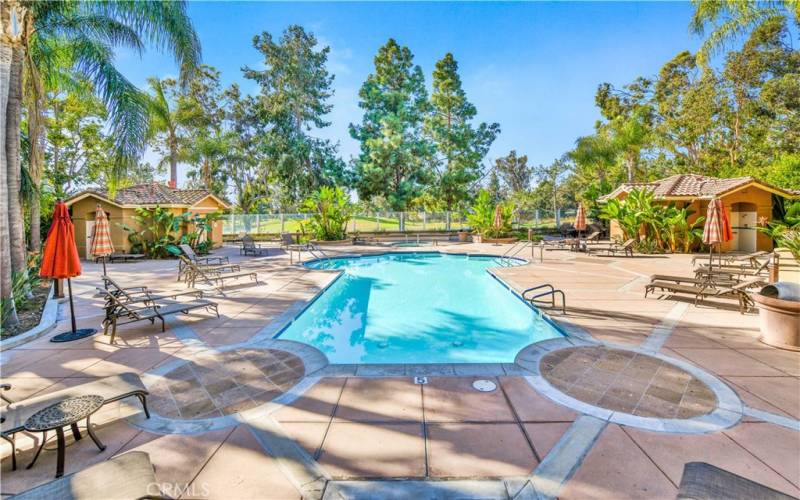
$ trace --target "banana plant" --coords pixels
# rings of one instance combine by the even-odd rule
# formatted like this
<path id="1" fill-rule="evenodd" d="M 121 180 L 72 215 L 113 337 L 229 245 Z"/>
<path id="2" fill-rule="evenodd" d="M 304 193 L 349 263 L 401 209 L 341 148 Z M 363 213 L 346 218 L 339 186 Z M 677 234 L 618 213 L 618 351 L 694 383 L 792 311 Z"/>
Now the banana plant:
<path id="1" fill-rule="evenodd" d="M 319 191 L 304 201 L 301 207 L 300 212 L 311 214 L 311 218 L 302 226 L 302 233 L 306 232 L 306 225 L 311 234 L 318 240 L 329 241 L 346 239 L 347 225 L 352 216 L 353 208 L 352 204 L 342 189 L 323 186 Z"/>
<path id="2" fill-rule="evenodd" d="M 169 247 L 174 246 L 178 239 L 175 235 L 188 220 L 191 214 L 175 214 L 168 209 L 157 206 L 153 208 L 135 208 L 135 215 L 131 218 L 138 224 L 134 227 L 121 223 L 117 224 L 128 233 L 128 238 L 134 249 L 140 250 L 151 258 L 161 258 L 169 255 Z"/>

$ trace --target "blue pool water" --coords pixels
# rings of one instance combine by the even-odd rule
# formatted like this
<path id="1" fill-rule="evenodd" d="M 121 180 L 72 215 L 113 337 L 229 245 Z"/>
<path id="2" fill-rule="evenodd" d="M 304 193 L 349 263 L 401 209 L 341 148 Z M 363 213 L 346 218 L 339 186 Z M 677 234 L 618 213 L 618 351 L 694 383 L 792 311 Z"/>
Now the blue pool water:
<path id="1" fill-rule="evenodd" d="M 488 273 L 487 268 L 498 266 L 496 258 L 432 253 L 406 253 L 310 262 L 308 267 L 343 270 L 343 274 L 291 324 L 280 334 L 280 338 L 304 342 L 324 352 L 332 363 L 465 363 L 512 362 L 520 349 L 533 342 L 560 336 L 558 330 Z"/>

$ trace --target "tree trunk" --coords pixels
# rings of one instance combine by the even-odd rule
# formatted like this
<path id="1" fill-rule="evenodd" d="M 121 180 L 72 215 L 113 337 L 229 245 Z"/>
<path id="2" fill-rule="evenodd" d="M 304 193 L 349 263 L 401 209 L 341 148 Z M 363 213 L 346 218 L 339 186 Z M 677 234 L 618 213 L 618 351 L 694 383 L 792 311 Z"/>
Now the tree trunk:
<path id="1" fill-rule="evenodd" d="M 30 233 L 28 244 L 29 251 L 38 253 L 41 249 L 41 196 L 39 191 L 43 174 L 44 123 L 42 118 L 42 96 L 35 91 L 33 101 L 29 107 L 28 114 L 29 138 L 29 172 L 35 191 L 30 201 Z M 36 78 L 37 74 L 31 77 Z"/>
<path id="2" fill-rule="evenodd" d="M 22 79 L 28 82 L 27 94 L 29 98 L 27 103 L 29 144 L 29 161 L 28 170 L 34 189 L 33 198 L 29 201 L 30 209 L 30 233 L 28 241 L 28 250 L 37 253 L 41 251 L 41 207 L 40 188 L 44 170 L 45 127 L 44 118 L 45 94 L 41 77 L 30 50 L 25 50 L 27 74 Z M 27 24 L 26 40 L 31 40 L 33 33 L 33 21 L 29 16 Z"/>
<path id="3" fill-rule="evenodd" d="M 634 182 L 634 163 L 632 159 L 630 157 L 626 156 L 625 158 L 625 162 L 627 171 L 627 182 L 631 183 Z"/>
<path id="4" fill-rule="evenodd" d="M 6 141 L 6 123 L 8 115 L 7 108 L 11 71 L 12 47 L 0 39 L 0 297 L 3 301 L 3 327 L 11 327 L 19 324 L 13 299 L 11 268 L 11 259 L 9 241 L 8 194 L 7 172 L 8 164 L 5 145 Z M 0 23 L 6 24 L 4 9 L 0 9 Z"/>
<path id="5" fill-rule="evenodd" d="M 12 272 L 25 272 L 27 267 L 25 248 L 25 228 L 22 203 L 20 194 L 21 184 L 21 167 L 20 128 L 22 104 L 22 83 L 23 49 L 18 46 L 13 48 L 10 72 L 8 99 L 6 110 L 6 135 L 5 139 L 7 164 L 8 201 L 8 215 Z"/>
<path id="6" fill-rule="evenodd" d="M 170 181 L 172 187 L 177 188 L 177 140 L 173 132 L 171 132 L 169 141 L 170 167 Z"/>

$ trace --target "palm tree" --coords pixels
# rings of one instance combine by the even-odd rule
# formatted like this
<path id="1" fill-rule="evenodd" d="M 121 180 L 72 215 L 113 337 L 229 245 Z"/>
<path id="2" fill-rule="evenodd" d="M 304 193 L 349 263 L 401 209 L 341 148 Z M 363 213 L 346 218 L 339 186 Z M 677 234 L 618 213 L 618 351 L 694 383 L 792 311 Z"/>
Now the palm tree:
<path id="1" fill-rule="evenodd" d="M 174 110 L 166 95 L 166 87 L 172 85 L 174 81 L 167 81 L 152 77 L 147 80 L 152 92 L 149 97 L 150 123 L 150 135 L 155 135 L 161 133 L 165 134 L 165 140 L 168 153 L 166 157 L 160 161 L 162 165 L 165 160 L 169 161 L 170 167 L 170 183 L 172 187 L 177 187 L 177 166 L 179 158 L 179 143 L 178 130 L 179 124 L 176 106 Z"/>
<path id="2" fill-rule="evenodd" d="M 690 25 L 691 30 L 699 35 L 703 35 L 709 25 L 714 27 L 703 43 L 697 55 L 698 62 L 706 66 L 710 58 L 727 44 L 749 32 L 767 19 L 779 16 L 784 18 L 787 14 L 794 17 L 796 23 L 800 24 L 800 0 L 761 0 L 757 1 L 741 0 L 693 0 L 695 10 Z"/>
<path id="3" fill-rule="evenodd" d="M 84 2 L 73 0 L 41 2 L 30 0 L 6 0 L 0 3 L 0 109 L 0 129 L 5 131 L 1 148 L 4 152 L 0 166 L 9 191 L 1 200 L 0 212 L 7 215 L 8 225 L 0 224 L 0 286 L 0 296 L 8 297 L 11 293 L 5 273 L 13 271 L 24 271 L 24 225 L 15 221 L 22 221 L 22 206 L 17 188 L 21 177 L 20 129 L 23 101 L 23 72 L 37 80 L 28 88 L 41 94 L 41 72 L 63 68 L 66 59 L 70 71 L 89 80 L 109 111 L 109 124 L 114 138 L 117 159 L 115 173 L 118 177 L 139 157 L 144 147 L 149 117 L 146 97 L 113 66 L 114 47 L 127 47 L 142 52 L 146 42 L 172 53 L 180 66 L 182 82 L 187 80 L 200 61 L 200 43 L 187 15 L 185 1 L 153 2 L 141 0 Z M 41 145 L 41 136 L 29 138 L 34 149 Z M 39 95 L 30 100 L 41 104 L 43 96 Z M 43 127 L 39 126 L 33 132 L 43 134 Z M 4 265 L 7 252 L 11 267 Z M 38 149 L 31 157 L 40 159 Z"/>

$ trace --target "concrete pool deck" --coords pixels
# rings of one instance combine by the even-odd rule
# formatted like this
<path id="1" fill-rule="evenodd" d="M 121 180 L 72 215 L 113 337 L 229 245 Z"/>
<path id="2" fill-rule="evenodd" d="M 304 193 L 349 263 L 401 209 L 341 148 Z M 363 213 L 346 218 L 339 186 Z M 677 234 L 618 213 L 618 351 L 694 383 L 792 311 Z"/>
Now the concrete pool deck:
<path id="1" fill-rule="evenodd" d="M 174 382 L 187 374 L 179 368 L 198 357 L 237 364 L 229 381 L 206 391 L 215 407 L 203 406 L 208 413 L 224 409 L 253 379 L 275 384 L 252 394 L 245 410 L 202 421 L 207 415 L 156 414 L 149 425 L 136 404 L 118 403 L 106 406 L 92 419 L 107 450 L 101 453 L 85 439 L 67 448 L 67 474 L 129 450 L 149 451 L 163 492 L 175 497 L 208 498 L 374 498 L 379 496 L 449 498 L 561 497 L 674 498 L 684 462 L 705 461 L 798 497 L 800 491 L 800 355 L 758 343 L 758 316 L 739 314 L 733 302 L 729 310 L 673 300 L 644 299 L 643 287 L 648 274 L 688 274 L 691 256 L 588 257 L 563 251 L 546 252 L 544 261 L 523 266 L 496 269 L 496 276 L 518 291 L 547 281 L 566 291 L 567 313 L 553 312 L 551 317 L 578 342 L 591 342 L 650 354 L 699 371 L 726 387 L 741 404 L 741 413 L 728 424 L 703 433 L 659 432 L 601 417 L 603 413 L 577 411 L 554 401 L 548 387 L 523 363 L 499 365 L 383 366 L 327 365 L 311 349 L 268 340 L 333 278 L 333 273 L 290 266 L 287 254 L 243 259 L 233 247 L 217 251 L 259 272 L 259 285 L 243 284 L 211 299 L 220 303 L 220 319 L 201 312 L 170 321 L 166 333 L 146 322 L 119 327 L 116 346 L 101 335 L 69 344 L 51 344 L 46 337 L 2 353 L 2 378 L 13 386 L 8 396 L 18 399 L 128 370 Z M 33 439 L 19 434 L 18 470 L 11 472 L 10 447 L 3 443 L 2 494 L 17 493 L 53 478 L 55 453 L 45 451 L 31 470 L 23 469 L 32 455 Z M 174 260 L 111 265 L 109 272 L 121 285 L 147 285 L 156 289 L 179 289 Z M 95 294 L 101 266 L 85 263 L 84 276 L 73 280 L 79 326 L 96 326 L 102 318 L 101 301 Z M 253 347 L 294 353 L 304 363 L 305 377 L 293 387 L 283 386 L 295 363 L 275 362 L 292 357 L 231 359 Z M 470 244 L 438 247 L 442 251 L 502 254 L 508 246 Z M 497 390 L 478 393 L 470 384 L 478 378 L 496 382 Z M 361 246 L 338 248 L 330 253 L 391 251 Z M 53 334 L 69 327 L 62 306 L 61 319 Z M 414 375 L 428 376 L 427 385 L 414 384 Z M 267 403 L 264 394 L 274 390 L 275 399 Z"/>

